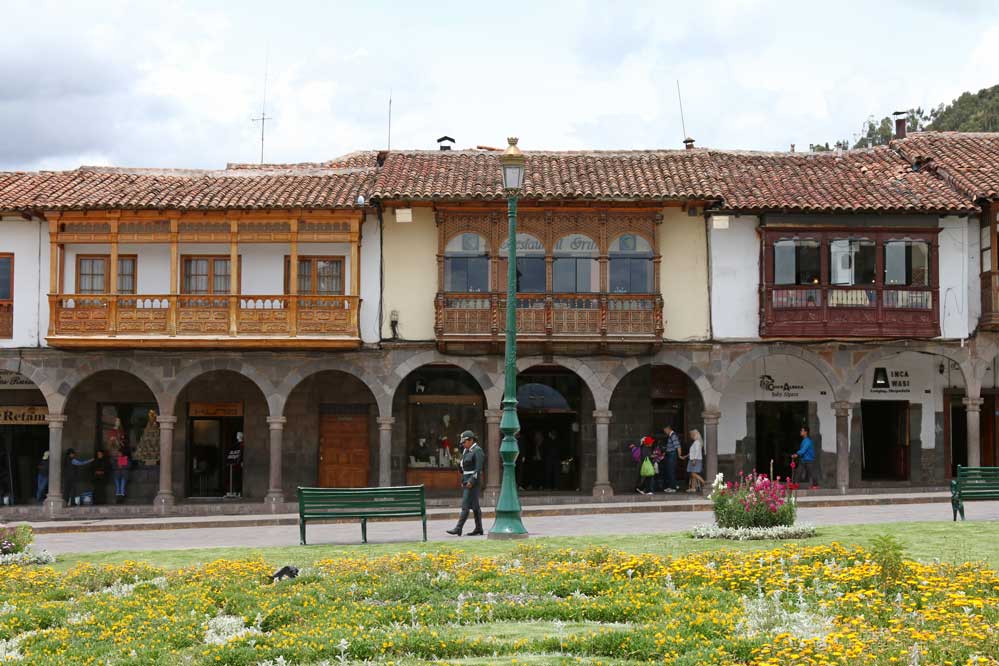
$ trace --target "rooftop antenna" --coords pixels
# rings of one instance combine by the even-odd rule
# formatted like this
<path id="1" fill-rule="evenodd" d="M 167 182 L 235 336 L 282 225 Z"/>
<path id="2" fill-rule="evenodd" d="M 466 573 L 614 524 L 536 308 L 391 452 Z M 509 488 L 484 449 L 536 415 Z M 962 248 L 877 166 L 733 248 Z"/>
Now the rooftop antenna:
<path id="1" fill-rule="evenodd" d="M 388 133 L 387 150 L 391 151 L 391 130 L 392 108 L 392 90 L 390 87 L 390 92 L 388 106 Z"/>
<path id="2" fill-rule="evenodd" d="M 261 113 L 258 118 L 251 118 L 251 122 L 260 122 L 261 132 L 260 142 L 261 146 L 260 153 L 260 163 L 264 164 L 264 153 L 265 129 L 266 121 L 274 119 L 271 117 L 266 116 L 266 98 L 269 58 L 269 44 L 265 53 L 265 67 L 263 89 L 263 95 Z"/>
<path id="3" fill-rule="evenodd" d="M 686 139 L 688 135 L 687 135 L 685 127 L 684 115 L 683 110 L 682 103 L 682 99 L 679 80 L 676 81 L 677 86 L 678 98 L 680 112 L 681 118 L 681 122 L 683 133 L 683 139 Z"/>

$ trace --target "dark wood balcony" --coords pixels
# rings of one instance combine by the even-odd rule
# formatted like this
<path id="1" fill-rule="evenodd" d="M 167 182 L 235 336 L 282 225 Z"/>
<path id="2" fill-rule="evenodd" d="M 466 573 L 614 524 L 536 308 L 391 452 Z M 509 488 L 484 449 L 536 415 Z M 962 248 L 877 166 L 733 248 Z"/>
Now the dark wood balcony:
<path id="1" fill-rule="evenodd" d="M 937 289 L 927 287 L 865 286 L 782 285 L 765 287 L 761 292 L 762 313 L 761 322 L 761 337 L 815 338 L 868 337 L 891 338 L 928 338 L 939 336 L 939 306 Z"/>
<path id="2" fill-rule="evenodd" d="M 547 343 L 591 345 L 660 345 L 663 337 L 663 300 L 658 294 L 578 294 L 523 294 L 518 296 L 516 314 L 518 341 L 525 344 Z M 436 317 L 435 324 L 437 339 L 444 347 L 449 343 L 485 343 L 492 346 L 502 345 L 506 330 L 506 293 L 438 293 L 436 300 Z"/>
<path id="3" fill-rule="evenodd" d="M 0 339 L 9 338 L 13 337 L 13 300 L 0 300 Z"/>

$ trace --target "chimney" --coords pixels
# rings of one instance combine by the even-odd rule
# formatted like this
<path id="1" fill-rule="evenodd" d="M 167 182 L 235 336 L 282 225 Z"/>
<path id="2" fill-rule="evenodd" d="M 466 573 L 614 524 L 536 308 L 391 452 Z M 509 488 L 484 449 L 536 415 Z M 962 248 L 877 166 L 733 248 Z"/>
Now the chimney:
<path id="1" fill-rule="evenodd" d="M 450 151 L 456 140 L 446 135 L 441 137 L 436 140 L 439 146 L 439 151 Z"/>
<path id="2" fill-rule="evenodd" d="M 897 111 L 892 114 L 895 118 L 895 139 L 902 139 L 906 138 L 907 112 L 901 111 Z"/>
<path id="3" fill-rule="evenodd" d="M 793 153 L 795 152 L 795 145 L 796 144 L 792 143 L 790 145 L 790 152 Z"/>
<path id="4" fill-rule="evenodd" d="M 684 139 L 683 143 L 686 150 L 690 150 L 694 149 L 695 145 L 695 140 L 689 136 Z"/>

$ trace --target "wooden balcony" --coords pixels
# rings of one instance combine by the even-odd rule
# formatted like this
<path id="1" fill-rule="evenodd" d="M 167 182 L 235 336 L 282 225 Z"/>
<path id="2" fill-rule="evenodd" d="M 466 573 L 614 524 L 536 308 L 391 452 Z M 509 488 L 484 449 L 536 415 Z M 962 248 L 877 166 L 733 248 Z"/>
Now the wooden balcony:
<path id="1" fill-rule="evenodd" d="M 9 300 L 0 300 L 0 339 L 8 339 L 13 337 L 13 301 Z"/>
<path id="2" fill-rule="evenodd" d="M 663 333 L 663 300 L 658 294 L 578 294 L 523 294 L 518 296 L 516 314 L 518 341 L 529 345 L 538 343 L 607 345 L 616 344 L 660 345 Z M 435 324 L 437 339 L 444 346 L 450 343 L 488 343 L 492 346 L 503 344 L 506 330 L 506 293 L 438 293 L 436 300 L 436 317 Z"/>
<path id="3" fill-rule="evenodd" d="M 323 348 L 346 349 L 360 347 L 359 318 L 360 299 L 356 296 L 278 295 L 95 295 L 64 294 L 50 296 L 50 326 L 47 340 L 51 346 L 69 348 L 126 347 L 173 348 L 219 347 L 236 348 Z"/>
<path id="4" fill-rule="evenodd" d="M 989 271 L 981 273 L 981 316 L 979 324 L 982 329 L 989 330 L 999 330 L 999 274 Z"/>
<path id="5" fill-rule="evenodd" d="M 938 292 L 935 288 L 921 287 L 904 287 L 860 286 L 840 287 L 817 285 L 781 285 L 764 288 L 761 292 L 762 313 L 760 331 L 762 337 L 813 338 L 873 337 L 884 338 L 931 338 L 939 335 L 939 313 Z"/>

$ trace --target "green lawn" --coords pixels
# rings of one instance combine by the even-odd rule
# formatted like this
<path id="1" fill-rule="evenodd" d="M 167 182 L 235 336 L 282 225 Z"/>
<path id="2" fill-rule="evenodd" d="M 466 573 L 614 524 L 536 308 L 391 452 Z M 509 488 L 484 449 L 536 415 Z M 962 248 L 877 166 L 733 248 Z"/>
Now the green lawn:
<path id="1" fill-rule="evenodd" d="M 269 563 L 307 566 L 319 559 L 363 554 L 384 555 L 408 551 L 434 552 L 458 549 L 477 555 L 501 555 L 515 547 L 523 541 L 509 542 L 463 538 L 447 541 L 422 543 L 418 542 L 348 546 L 327 546 L 319 545 L 259 548 L 216 548 L 146 551 L 118 551 L 59 555 L 55 568 L 66 571 L 78 563 L 119 563 L 126 560 L 136 560 L 167 568 L 180 568 L 220 559 L 240 559 L 262 557 Z M 908 558 L 924 561 L 938 560 L 949 562 L 983 561 L 994 567 L 999 566 L 999 522 L 962 522 L 939 521 L 903 523 L 820 527 L 816 537 L 799 542 L 810 546 L 831 543 L 868 545 L 873 538 L 885 534 L 893 535 L 904 544 Z M 695 540 L 682 533 L 674 534 L 537 538 L 529 541 L 551 546 L 581 549 L 589 546 L 602 545 L 626 552 L 677 555 L 706 550 L 730 549 L 739 550 L 768 549 L 777 546 L 779 542 L 735 542 L 719 540 Z"/>

